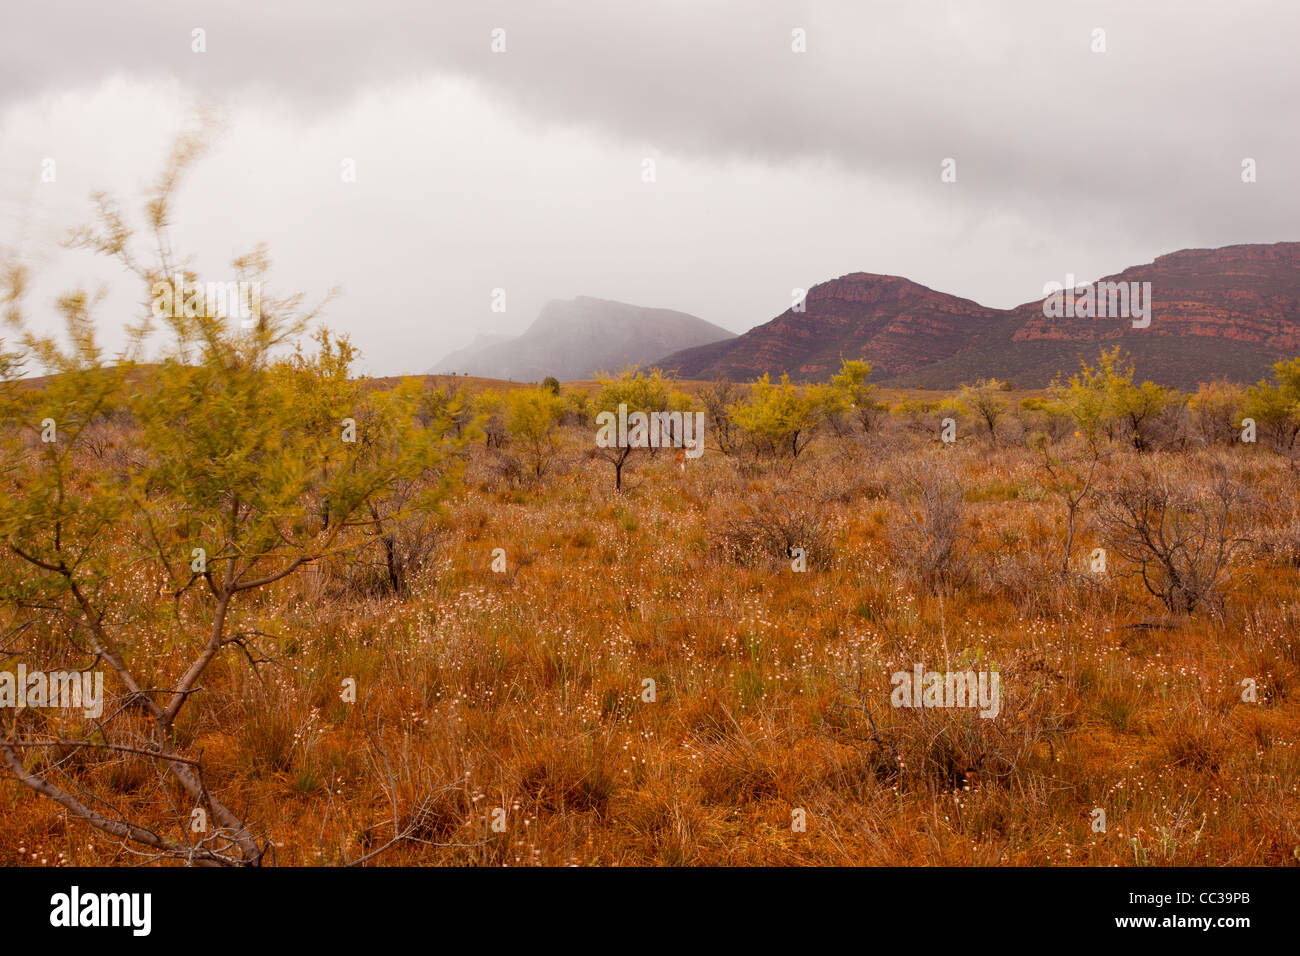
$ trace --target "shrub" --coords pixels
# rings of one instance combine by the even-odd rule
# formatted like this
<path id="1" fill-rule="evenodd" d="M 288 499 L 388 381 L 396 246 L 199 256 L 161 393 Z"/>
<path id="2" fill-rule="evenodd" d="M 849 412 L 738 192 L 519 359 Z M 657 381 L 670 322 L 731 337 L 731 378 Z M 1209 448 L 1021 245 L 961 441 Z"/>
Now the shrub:
<path id="1" fill-rule="evenodd" d="M 752 385 L 750 396 L 731 407 L 731 417 L 743 431 L 749 448 L 756 457 L 798 457 L 812 439 L 816 425 L 824 414 L 824 395 L 819 391 L 801 389 L 790 382 L 788 375 L 783 375 L 780 382 L 773 384 L 766 374 Z"/>
<path id="2" fill-rule="evenodd" d="M 959 395 L 959 400 L 963 406 L 971 410 L 980 426 L 984 429 L 993 445 L 998 445 L 998 424 L 1007 413 L 1007 406 L 1001 395 L 1006 389 L 1006 383 L 990 378 L 962 388 Z"/>
<path id="3" fill-rule="evenodd" d="M 825 510 L 808 499 L 806 490 L 787 486 L 741 502 L 734 510 L 721 516 L 714 540 L 726 559 L 745 565 L 757 563 L 790 567 L 795 548 L 802 548 L 808 570 L 818 570 L 829 566 L 833 557 L 832 536 Z"/>
<path id="4" fill-rule="evenodd" d="M 1173 613 L 1189 613 L 1201 608 L 1219 607 L 1218 578 L 1234 554 L 1250 541 L 1241 531 L 1248 522 L 1245 493 L 1234 481 L 1222 461 L 1213 460 L 1205 482 L 1173 476 L 1149 464 L 1112 485 L 1103 493 L 1100 515 L 1104 538 L 1109 548 L 1137 567 L 1144 587 Z"/>
<path id="5" fill-rule="evenodd" d="M 1239 439 L 1245 401 L 1245 394 L 1241 388 L 1225 382 L 1215 382 L 1201 385 L 1196 393 L 1189 400 L 1188 405 L 1200 439 L 1207 445 L 1231 445 Z"/>
<path id="6" fill-rule="evenodd" d="M 558 393 L 543 386 L 512 391 L 505 397 L 505 428 L 513 444 L 519 448 L 534 479 L 541 479 L 551 467 L 559 451 L 559 427 L 565 411 L 565 403 Z"/>
<path id="7" fill-rule="evenodd" d="M 889 527 L 889 539 L 900 563 L 926 588 L 933 591 L 958 585 L 964 581 L 968 572 L 968 563 L 962 551 L 964 515 L 963 489 L 951 468 L 914 462 L 900 468 L 900 479 L 893 494 L 899 511 Z"/>

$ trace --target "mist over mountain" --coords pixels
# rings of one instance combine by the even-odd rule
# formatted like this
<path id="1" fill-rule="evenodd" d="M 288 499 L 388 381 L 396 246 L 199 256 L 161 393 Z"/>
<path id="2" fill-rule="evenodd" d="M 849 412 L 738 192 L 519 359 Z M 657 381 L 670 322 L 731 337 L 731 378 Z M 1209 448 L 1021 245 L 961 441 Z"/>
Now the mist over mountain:
<path id="1" fill-rule="evenodd" d="M 580 296 L 571 300 L 554 300 L 545 305 L 536 319 L 523 334 L 500 342 L 481 335 L 470 346 L 447 355 L 431 369 L 431 373 L 467 373 L 471 375 L 521 381 L 536 381 L 550 375 L 563 380 L 587 379 L 602 371 L 611 372 L 632 364 L 648 365 L 664 355 L 707 343 L 733 338 L 736 334 L 687 313 L 666 309 L 646 308 L 609 300 Z"/>

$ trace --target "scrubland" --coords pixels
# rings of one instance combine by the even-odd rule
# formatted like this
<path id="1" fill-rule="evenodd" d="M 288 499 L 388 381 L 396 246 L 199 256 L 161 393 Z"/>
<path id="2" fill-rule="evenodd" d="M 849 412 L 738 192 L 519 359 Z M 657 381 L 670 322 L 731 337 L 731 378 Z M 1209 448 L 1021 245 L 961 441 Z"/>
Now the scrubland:
<path id="1" fill-rule="evenodd" d="M 1294 865 L 1299 861 L 1300 514 L 1296 471 L 1284 450 L 1209 429 L 1183 401 L 1169 406 L 1142 452 L 1113 418 L 1092 436 L 1011 392 L 984 392 L 1003 409 L 989 432 L 973 395 L 822 412 L 797 456 L 735 434 L 727 455 L 711 430 L 698 460 L 641 448 L 630 454 L 617 492 L 610 463 L 593 455 L 594 425 L 572 408 L 600 407 L 601 388 L 562 388 L 539 447 L 496 392 L 425 382 L 424 395 L 463 409 L 459 471 L 435 509 L 394 512 L 385 537 L 359 523 L 298 571 L 232 601 L 224 633 L 242 636 L 214 656 L 172 727 L 176 752 L 201 765 L 202 784 L 250 830 L 266 864 L 579 865 L 919 864 Z M 28 768 L 112 819 L 129 820 L 170 842 L 170 852 L 99 831 L 12 778 L 1 784 L 0 862 L 11 865 L 118 864 L 185 858 L 184 846 L 218 846 L 191 826 L 194 801 L 150 753 L 158 737 L 110 671 L 107 715 L 141 754 L 65 741 L 108 742 L 74 715 L 28 710 L 6 717 L 6 737 L 65 742 L 19 751 Z M 104 526 L 92 545 L 104 559 L 93 605 L 147 692 L 164 701 L 212 631 L 213 595 L 182 589 L 142 553 L 137 519 Z M 87 667 L 84 610 L 32 587 L 40 572 L 8 553 L 8 591 L 0 631 L 30 667 Z M 1001 677 L 1001 712 L 890 707 L 890 674 L 920 664 L 931 670 L 995 669 Z M 133 457 L 140 424 L 112 416 L 81 431 L 66 472 L 73 483 Z M 1141 536 L 1185 545 L 1166 570 Z M 682 389 L 696 407 L 710 385 Z M 944 417 L 955 423 L 955 441 L 941 440 Z"/>
<path id="2" fill-rule="evenodd" d="M 951 394 L 878 392 L 867 360 L 851 359 L 827 382 L 682 383 L 657 370 L 628 369 L 587 383 L 357 379 L 353 344 L 317 327 L 318 309 L 260 291 L 256 320 L 236 323 L 195 297 L 200 277 L 171 251 L 174 186 L 202 143 L 182 138 L 136 229 L 108 198 L 72 244 L 117 261 L 154 301 L 117 356 L 100 346 L 97 297 L 75 289 L 61 299 L 62 334 L 32 332 L 24 266 L 0 262 L 0 697 L 7 673 L 85 672 L 103 676 L 104 708 L 0 705 L 0 864 L 627 865 L 893 864 L 1294 865 L 1300 862 L 1300 468 L 1300 358 L 1250 389 L 1214 382 L 1187 396 L 1138 380 L 1117 350 L 1032 395 L 982 380 Z M 893 680 L 916 669 L 998 675 L 997 716 L 962 707 L 893 707 Z M 682 449 L 602 442 L 599 419 L 620 409 L 702 417 L 703 445 Z M 268 258 L 258 249 L 230 265 L 238 281 L 267 285 Z"/>

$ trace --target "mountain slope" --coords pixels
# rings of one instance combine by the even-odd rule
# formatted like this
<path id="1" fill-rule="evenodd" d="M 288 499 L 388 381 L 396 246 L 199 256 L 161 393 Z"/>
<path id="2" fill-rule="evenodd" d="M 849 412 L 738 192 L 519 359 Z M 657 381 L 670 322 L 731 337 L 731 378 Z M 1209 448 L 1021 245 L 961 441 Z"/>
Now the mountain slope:
<path id="1" fill-rule="evenodd" d="M 511 340 L 513 336 L 506 334 L 479 333 L 470 344 L 461 349 L 452 352 L 447 355 L 428 372 L 428 374 L 442 374 L 465 368 L 472 364 L 482 352 L 491 347 Z"/>
<path id="2" fill-rule="evenodd" d="M 1252 383 L 1265 376 L 1273 363 L 1300 354 L 1300 242 L 1182 250 L 1098 280 L 1108 282 L 1151 282 L 1152 316 L 1149 327 L 1135 329 L 1128 318 L 1045 317 L 1042 301 L 1032 301 L 1002 313 L 1002 317 L 959 353 L 928 367 L 895 377 L 897 384 L 948 387 L 975 378 L 993 376 L 1028 387 L 1044 385 L 1059 374 L 1067 376 L 1078 370 L 1080 360 L 1093 361 L 1101 349 L 1119 345 L 1131 356 L 1138 377 L 1185 389 L 1218 378 Z"/>
<path id="3" fill-rule="evenodd" d="M 561 380 L 586 379 L 601 371 L 611 372 L 631 364 L 647 365 L 673 351 L 736 337 L 731 332 L 689 314 L 665 309 L 646 308 L 583 296 L 567 301 L 555 300 L 545 305 L 532 325 L 519 337 L 453 352 L 435 366 L 433 372 L 458 372 L 487 377 L 533 382 L 551 374 Z"/>
<path id="4" fill-rule="evenodd" d="M 1043 387 L 1059 374 L 1073 374 L 1082 360 L 1093 361 L 1101 349 L 1119 345 L 1131 355 L 1139 377 L 1187 389 L 1218 377 L 1254 383 L 1278 360 L 1300 355 L 1300 242 L 1182 250 L 1097 281 L 1151 282 L 1152 318 L 1148 328 L 1134 328 L 1129 318 L 1045 317 L 1041 299 L 1007 310 L 992 309 L 894 277 L 857 273 L 823 283 L 810 290 L 805 314 L 789 311 L 733 340 L 674 353 L 658 363 L 686 377 L 751 379 L 766 372 L 806 381 L 824 380 L 839 366 L 839 358 L 866 358 L 876 366 L 875 381 L 892 385 L 949 388 L 980 378 L 996 377 L 1024 387 Z"/>
<path id="5" fill-rule="evenodd" d="M 953 356 L 996 320 L 1000 313 L 969 300 L 937 292 L 900 277 L 854 273 L 817 285 L 808 291 L 803 312 L 788 310 L 769 322 L 731 340 L 684 351 L 663 358 L 659 364 L 686 378 L 727 377 L 749 379 L 768 372 L 775 376 L 787 371 L 796 380 L 823 380 L 836 371 L 842 358 L 866 358 L 877 367 L 877 377 L 887 377 L 918 369 Z"/>

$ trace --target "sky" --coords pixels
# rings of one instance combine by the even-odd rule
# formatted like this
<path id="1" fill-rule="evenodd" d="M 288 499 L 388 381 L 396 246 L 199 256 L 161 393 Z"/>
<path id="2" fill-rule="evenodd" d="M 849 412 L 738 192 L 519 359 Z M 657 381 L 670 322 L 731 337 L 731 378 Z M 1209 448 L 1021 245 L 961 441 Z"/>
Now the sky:
<path id="1" fill-rule="evenodd" d="M 98 321 L 110 348 L 142 310 L 140 288 L 120 267 L 63 243 L 70 229 L 92 221 L 91 194 L 104 190 L 136 217 L 175 140 L 205 110 L 221 119 L 207 153 L 178 190 L 174 244 L 208 280 L 234 279 L 229 260 L 263 242 L 271 249 L 273 291 L 317 299 L 337 287 L 324 320 L 361 348 L 360 371 L 383 375 L 421 373 L 480 333 L 521 333 L 547 301 L 585 295 L 687 312 L 740 333 L 788 309 L 795 291 L 853 271 L 897 275 L 998 308 L 1041 297 L 1045 283 L 1093 279 L 1179 249 L 1300 239 L 1300 125 L 1296 121 L 1300 5 L 1288 0 L 1079 0 L 770 2 L 766 0 L 564 0 L 460 3 L 138 0 L 46 0 L 5 10 L 0 38 L 0 253 L 24 261 L 37 277 L 27 307 L 34 328 L 56 328 L 55 297 L 73 287 L 105 291 Z"/>

